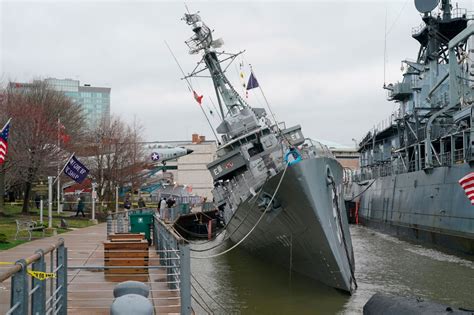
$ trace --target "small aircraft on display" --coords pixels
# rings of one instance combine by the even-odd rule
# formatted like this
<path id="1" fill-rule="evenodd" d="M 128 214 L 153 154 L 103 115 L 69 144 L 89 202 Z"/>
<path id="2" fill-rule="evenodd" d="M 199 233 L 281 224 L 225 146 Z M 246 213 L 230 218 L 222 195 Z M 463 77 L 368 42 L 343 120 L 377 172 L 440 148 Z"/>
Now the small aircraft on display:
<path id="1" fill-rule="evenodd" d="M 185 156 L 195 151 L 182 147 L 176 147 L 165 145 L 155 145 L 150 148 L 151 150 L 150 158 L 152 162 L 157 163 L 157 162 L 166 165 L 166 161 L 173 160 L 183 156 Z"/>

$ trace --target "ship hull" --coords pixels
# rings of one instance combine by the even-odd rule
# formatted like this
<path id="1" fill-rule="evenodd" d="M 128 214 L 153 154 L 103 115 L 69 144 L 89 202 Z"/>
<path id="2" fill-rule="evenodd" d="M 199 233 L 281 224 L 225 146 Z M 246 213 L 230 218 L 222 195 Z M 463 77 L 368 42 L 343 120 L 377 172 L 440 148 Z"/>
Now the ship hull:
<path id="1" fill-rule="evenodd" d="M 249 236 L 239 245 L 249 252 L 267 261 L 290 269 L 295 272 L 317 280 L 329 286 L 350 292 L 352 287 L 351 268 L 354 264 L 352 247 L 342 194 L 338 194 L 339 211 L 341 215 L 339 220 L 334 204 L 332 185 L 328 185 L 327 178 L 328 168 L 332 174 L 337 188 L 340 192 L 342 188 L 342 168 L 338 162 L 333 159 L 323 157 L 304 160 L 296 164 L 289 166 L 282 180 L 282 172 L 269 179 L 262 187 L 262 192 L 272 197 L 281 179 L 281 186 L 276 193 L 274 202 L 253 231 L 250 232 L 262 215 L 266 206 L 258 206 L 258 197 L 249 198 L 241 203 L 234 213 L 227 227 L 227 232 L 231 240 L 236 243 L 241 241 L 250 231 Z M 348 257 L 345 250 L 342 233 L 346 239 Z"/>
<path id="2" fill-rule="evenodd" d="M 361 186 L 356 189 L 362 192 L 359 202 L 359 222 L 363 224 L 385 232 L 417 241 L 430 243 L 444 248 L 451 251 L 474 256 L 474 209 L 458 182 L 459 179 L 474 170 L 469 164 L 464 163 L 446 167 L 439 167 L 426 171 L 419 171 L 377 178 L 374 183 L 366 183 L 371 186 L 364 192 L 365 187 Z M 357 191 L 353 191 L 356 196 Z"/>

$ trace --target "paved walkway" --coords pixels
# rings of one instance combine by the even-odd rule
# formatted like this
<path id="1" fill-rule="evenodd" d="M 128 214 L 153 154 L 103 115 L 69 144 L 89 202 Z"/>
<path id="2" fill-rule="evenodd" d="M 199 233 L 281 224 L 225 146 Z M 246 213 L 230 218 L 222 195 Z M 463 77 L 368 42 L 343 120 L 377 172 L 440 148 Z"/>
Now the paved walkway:
<path id="1" fill-rule="evenodd" d="M 106 238 L 106 224 L 101 224 L 90 227 L 76 230 L 56 236 L 35 240 L 5 251 L 0 251 L 0 261 L 13 261 L 30 256 L 39 248 L 44 248 L 56 243 L 59 238 L 64 238 L 65 244 L 68 249 L 68 266 L 104 266 L 104 257 L 103 242 Z M 117 282 L 134 279 L 129 276 L 105 276 L 102 270 L 87 270 L 69 269 L 68 274 L 68 314 L 109 314 L 109 308 L 113 300 L 113 288 Z M 151 290 L 150 299 L 155 307 L 156 314 L 179 314 L 179 293 L 167 291 L 166 275 L 162 269 L 150 270 L 147 283 Z M 10 289 L 10 282 L 6 281 L 0 285 L 0 314 L 4 314 L 9 309 Z M 158 258 L 150 246 L 150 265 L 159 265 Z M 5 270 L 9 266 L 0 266 L 0 273 Z"/>

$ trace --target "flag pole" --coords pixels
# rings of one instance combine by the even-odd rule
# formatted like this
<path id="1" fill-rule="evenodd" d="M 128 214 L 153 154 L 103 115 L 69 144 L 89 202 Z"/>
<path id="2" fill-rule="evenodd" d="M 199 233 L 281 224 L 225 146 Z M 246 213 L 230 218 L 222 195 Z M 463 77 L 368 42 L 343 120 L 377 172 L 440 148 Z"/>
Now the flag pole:
<path id="1" fill-rule="evenodd" d="M 261 93 L 268 108 L 274 120 L 276 126 L 277 125 L 278 127 L 276 118 L 275 116 L 266 97 L 260 84 L 260 82 L 258 82 L 258 87 Z M 251 64 L 249 64 L 251 71 L 251 73 L 255 73 L 254 72 L 253 68 Z"/>
<path id="2" fill-rule="evenodd" d="M 13 118 L 9 118 L 7 122 L 5 124 L 1 130 L 2 132 L 8 124 L 9 124 L 12 119 Z"/>
<path id="3" fill-rule="evenodd" d="M 57 175 L 57 212 L 59 216 L 60 210 L 60 200 L 61 196 L 60 185 L 60 154 L 61 150 L 60 145 L 60 134 L 61 130 L 60 123 L 60 117 L 58 113 L 57 130 L 57 138 L 58 152 Z"/>
<path id="4" fill-rule="evenodd" d="M 66 162 L 65 164 L 59 173 L 57 178 L 54 180 L 53 185 L 59 177 L 59 175 L 63 172 L 65 168 L 72 158 L 74 156 L 75 152 L 72 153 L 72 154 Z"/>

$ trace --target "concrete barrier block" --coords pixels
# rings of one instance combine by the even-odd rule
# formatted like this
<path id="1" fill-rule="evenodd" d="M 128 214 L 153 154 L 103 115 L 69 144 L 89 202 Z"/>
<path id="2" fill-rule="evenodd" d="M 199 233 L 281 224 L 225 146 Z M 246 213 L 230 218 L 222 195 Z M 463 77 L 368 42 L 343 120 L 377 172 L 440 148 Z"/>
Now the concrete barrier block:
<path id="1" fill-rule="evenodd" d="M 146 298 L 149 296 L 149 287 L 145 284 L 141 282 L 135 281 L 127 281 L 119 283 L 115 287 L 113 293 L 114 297 L 116 298 L 129 294 L 136 294 L 142 296 Z"/>
<path id="2" fill-rule="evenodd" d="M 152 303 L 148 299 L 141 295 L 135 294 L 128 294 L 119 297 L 113 301 L 110 311 L 110 315 L 128 315 L 132 314 L 137 315 L 153 315 L 154 311 Z"/>

